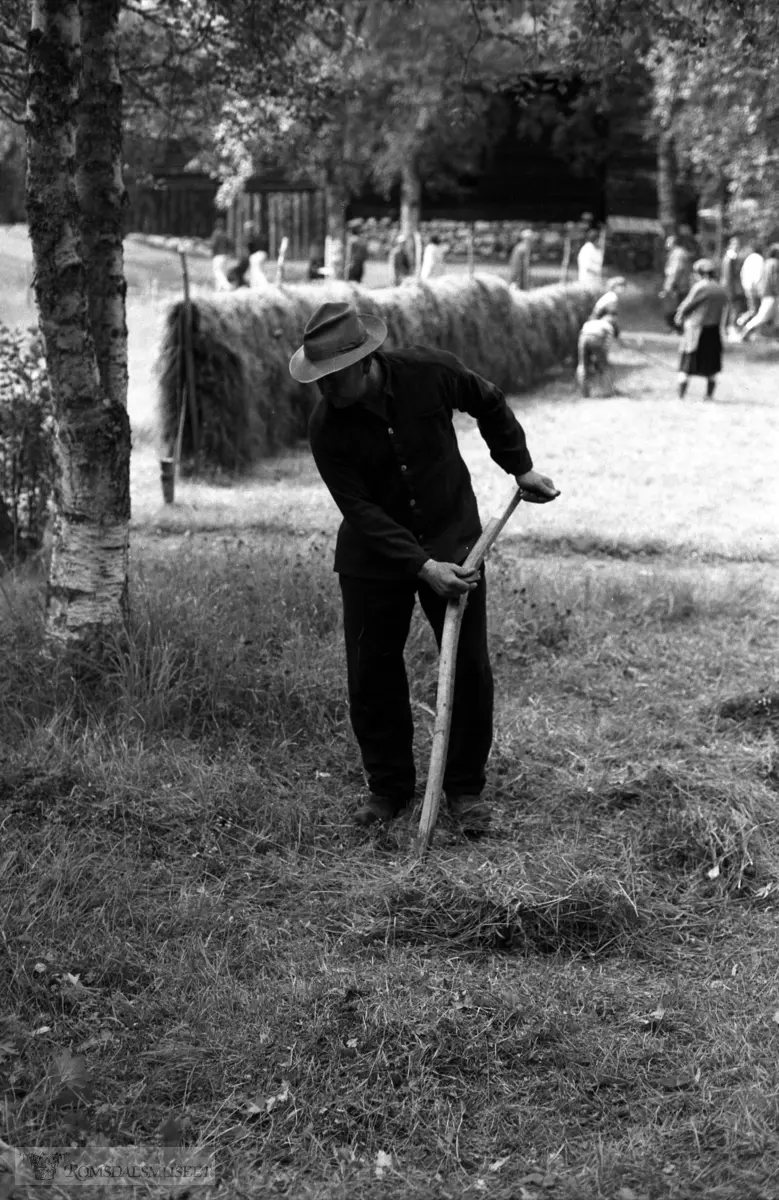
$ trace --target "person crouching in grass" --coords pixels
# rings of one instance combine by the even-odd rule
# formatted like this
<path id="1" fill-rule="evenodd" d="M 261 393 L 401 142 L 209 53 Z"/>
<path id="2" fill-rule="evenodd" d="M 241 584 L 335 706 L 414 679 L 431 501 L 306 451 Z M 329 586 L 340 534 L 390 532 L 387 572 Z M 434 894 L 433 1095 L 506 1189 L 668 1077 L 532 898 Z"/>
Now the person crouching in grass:
<path id="1" fill-rule="evenodd" d="M 619 307 L 620 299 L 625 290 L 626 284 L 624 277 L 619 276 L 611 278 L 607 281 L 605 293 L 597 299 L 589 319 L 598 319 L 608 316 L 613 317 L 614 336 L 618 338 L 620 333 L 619 318 Z"/>
<path id="2" fill-rule="evenodd" d="M 576 371 L 576 377 L 582 397 L 589 397 L 592 385 L 598 379 L 609 378 L 608 373 L 609 350 L 618 332 L 617 321 L 613 314 L 607 314 L 601 317 L 588 319 L 582 327 L 578 341 L 578 361 Z M 609 379 L 612 392 L 616 392 L 613 382 Z"/>
<path id="3" fill-rule="evenodd" d="M 706 380 L 706 399 L 714 397 L 717 376 L 722 370 L 722 346 L 721 327 L 728 305 L 728 295 L 717 279 L 717 268 L 710 259 L 701 259 L 693 264 L 693 286 L 675 313 L 675 325 L 682 330 L 682 343 L 679 369 L 678 394 L 681 399 L 685 396 L 690 376 L 703 376 Z"/>
<path id="4" fill-rule="evenodd" d="M 608 374 L 609 352 L 613 341 L 620 336 L 619 315 L 619 299 L 626 286 L 624 277 L 614 277 L 608 281 L 606 291 L 596 302 L 588 320 L 581 328 L 578 344 L 578 358 L 576 376 L 582 396 L 589 397 L 592 383 L 598 378 L 608 378 L 612 392 L 617 392 Z"/>
<path id="5" fill-rule="evenodd" d="M 318 307 L 304 330 L 303 344 L 289 362 L 290 374 L 300 383 L 317 383 L 321 396 L 309 422 L 309 440 L 316 465 L 343 517 L 337 537 L 334 566 L 341 584 L 350 714 L 370 792 L 353 817 L 360 827 L 391 821 L 414 802 L 415 791 L 412 714 L 403 654 L 417 598 L 440 646 L 448 601 L 470 594 L 463 618 L 456 664 L 451 734 L 443 783 L 449 809 L 465 831 L 478 832 L 489 822 L 489 809 L 481 799 L 493 733 L 493 682 L 487 644 L 485 571 L 466 570 L 463 565 L 482 529 L 469 471 L 460 453 L 452 415 L 458 410 L 474 417 L 496 463 L 515 478 L 525 500 L 544 504 L 560 495 L 550 479 L 534 470 L 523 430 L 499 389 L 469 369 L 453 354 L 422 346 L 381 351 L 388 329 L 380 318 L 357 312 L 349 303 L 329 301 Z"/>

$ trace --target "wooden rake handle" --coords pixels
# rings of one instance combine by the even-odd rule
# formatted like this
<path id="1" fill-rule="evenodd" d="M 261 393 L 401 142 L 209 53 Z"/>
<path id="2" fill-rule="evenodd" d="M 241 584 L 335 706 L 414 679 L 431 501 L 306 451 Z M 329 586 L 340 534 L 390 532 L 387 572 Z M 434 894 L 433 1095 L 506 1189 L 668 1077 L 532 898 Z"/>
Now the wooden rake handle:
<path id="1" fill-rule="evenodd" d="M 436 715 L 433 734 L 430 764 L 418 834 L 414 842 L 414 855 L 421 860 L 427 853 L 438 814 L 450 735 L 457 651 L 462 621 L 469 593 L 465 593 L 458 598 L 449 601 L 445 618 L 440 652 Z M 463 565 L 466 569 L 475 570 L 480 568 L 493 544 L 522 499 L 522 491 L 518 487 L 501 516 L 490 520 Z"/>

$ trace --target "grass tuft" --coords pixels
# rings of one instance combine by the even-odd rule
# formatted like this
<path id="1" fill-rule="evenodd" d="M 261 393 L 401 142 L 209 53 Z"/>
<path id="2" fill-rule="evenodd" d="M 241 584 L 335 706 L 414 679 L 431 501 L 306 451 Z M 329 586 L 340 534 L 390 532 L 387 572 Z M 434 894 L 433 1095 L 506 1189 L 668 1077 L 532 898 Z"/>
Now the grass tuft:
<path id="1" fill-rule="evenodd" d="M 451 861 L 438 861 L 414 874 L 413 878 L 393 883 L 376 898 L 381 913 L 362 935 L 369 942 L 374 940 L 442 945 L 461 951 L 484 949 L 546 954 L 598 953 L 622 947 L 640 923 L 638 907 L 621 880 L 603 864 L 583 864 L 553 851 L 545 861 L 519 853 L 504 853 L 497 862 L 487 860 L 464 867 L 458 856 Z"/>

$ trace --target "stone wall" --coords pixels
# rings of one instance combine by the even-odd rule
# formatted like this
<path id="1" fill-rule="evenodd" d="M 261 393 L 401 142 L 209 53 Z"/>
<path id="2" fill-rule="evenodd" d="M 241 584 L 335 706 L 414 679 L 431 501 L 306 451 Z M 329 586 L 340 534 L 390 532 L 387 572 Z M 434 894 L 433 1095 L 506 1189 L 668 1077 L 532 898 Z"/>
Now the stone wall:
<path id="1" fill-rule="evenodd" d="M 566 234 L 570 230 L 572 241 L 571 265 L 574 270 L 576 258 L 588 227 L 586 222 L 568 226 L 521 222 L 498 222 L 476 221 L 473 226 L 473 252 L 476 260 L 507 261 L 523 229 L 532 228 L 536 236 L 532 258 L 540 264 L 557 265 L 562 263 Z M 630 274 L 658 269 L 662 258 L 662 238 L 646 233 L 611 233 L 606 242 L 606 270 Z M 349 222 L 350 231 L 361 235 L 367 242 L 372 258 L 379 259 L 388 255 L 400 227 L 398 220 L 383 218 L 358 218 Z M 472 227 L 470 223 L 447 220 L 432 220 L 420 222 L 420 232 L 425 243 L 435 234 L 449 246 L 449 258 L 467 260 Z"/>

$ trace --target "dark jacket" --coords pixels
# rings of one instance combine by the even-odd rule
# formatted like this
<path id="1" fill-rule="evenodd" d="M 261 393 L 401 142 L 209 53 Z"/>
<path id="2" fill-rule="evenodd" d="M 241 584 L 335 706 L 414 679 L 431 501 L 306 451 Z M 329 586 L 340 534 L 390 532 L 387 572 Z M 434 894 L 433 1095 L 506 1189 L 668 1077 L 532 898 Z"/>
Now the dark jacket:
<path id="1" fill-rule="evenodd" d="M 499 389 L 468 369 L 453 354 L 419 347 L 375 354 L 385 372 L 386 421 L 360 403 L 339 411 L 323 398 L 316 407 L 309 424 L 309 438 L 316 465 L 344 518 L 338 533 L 334 568 L 338 573 L 367 578 L 405 578 L 416 575 L 428 559 L 462 563 L 481 533 L 478 509 L 467 467 L 460 454 L 453 422 L 454 409 L 473 415 L 496 463 L 513 476 L 533 468 L 522 429 Z"/>
<path id="2" fill-rule="evenodd" d="M 682 351 L 693 353 L 697 348 L 703 328 L 719 326 L 727 309 L 728 299 L 724 288 L 713 280 L 703 279 L 695 283 L 689 293 L 676 312 L 676 324 L 683 327 Z"/>

